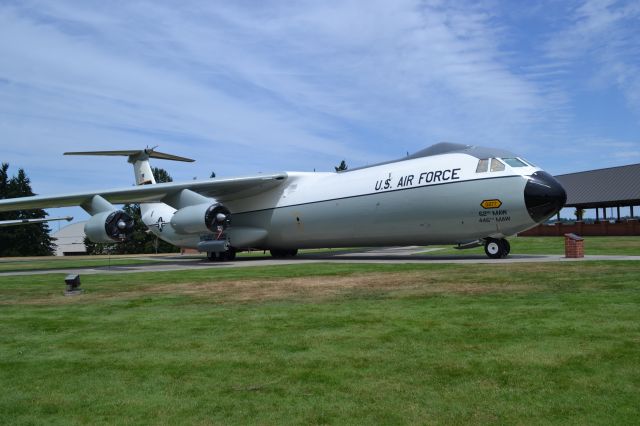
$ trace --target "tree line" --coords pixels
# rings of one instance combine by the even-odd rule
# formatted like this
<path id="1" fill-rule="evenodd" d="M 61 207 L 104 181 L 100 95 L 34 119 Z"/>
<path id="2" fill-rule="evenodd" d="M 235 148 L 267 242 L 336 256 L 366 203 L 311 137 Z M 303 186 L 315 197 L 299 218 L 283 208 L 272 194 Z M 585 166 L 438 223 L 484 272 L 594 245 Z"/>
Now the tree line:
<path id="1" fill-rule="evenodd" d="M 18 226 L 4 227 L 0 228 L 0 257 L 17 256 L 45 256 L 53 254 L 55 247 L 53 239 L 49 234 L 50 229 L 46 223 Z M 30 180 L 21 167 L 15 176 L 9 176 L 9 163 L 2 163 L 0 167 L 0 199 L 15 198 L 35 195 L 32 190 Z M 0 220 L 35 219 L 45 218 L 47 214 L 43 209 L 32 209 L 7 212 L 0 212 Z"/>

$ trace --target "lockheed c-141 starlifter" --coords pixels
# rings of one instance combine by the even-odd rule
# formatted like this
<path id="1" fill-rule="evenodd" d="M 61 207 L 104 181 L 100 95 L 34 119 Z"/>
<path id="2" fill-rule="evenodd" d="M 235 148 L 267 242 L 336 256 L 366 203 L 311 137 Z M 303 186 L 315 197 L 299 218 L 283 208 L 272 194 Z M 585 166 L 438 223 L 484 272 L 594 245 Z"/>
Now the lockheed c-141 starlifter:
<path id="1" fill-rule="evenodd" d="M 237 252 L 250 249 L 269 250 L 274 257 L 294 256 L 302 248 L 452 244 L 459 248 L 483 246 L 488 257 L 499 258 L 509 255 L 510 246 L 506 238 L 535 226 L 557 213 L 566 201 L 566 192 L 552 176 L 519 156 L 503 150 L 450 143 L 440 143 L 401 159 L 335 173 L 287 172 L 174 183 L 156 183 L 149 162 L 150 158 L 179 161 L 193 160 L 148 149 L 125 151 L 70 152 L 69 155 L 126 156 L 133 166 L 137 186 L 79 193 L 0 200 L 0 211 L 79 206 L 91 215 L 84 229 L 88 238 L 95 242 L 110 243 L 126 240 L 133 231 L 133 219 L 114 205 L 128 203 L 140 203 L 143 223 L 159 238 L 177 246 L 206 252 L 211 260 L 232 260 Z"/>

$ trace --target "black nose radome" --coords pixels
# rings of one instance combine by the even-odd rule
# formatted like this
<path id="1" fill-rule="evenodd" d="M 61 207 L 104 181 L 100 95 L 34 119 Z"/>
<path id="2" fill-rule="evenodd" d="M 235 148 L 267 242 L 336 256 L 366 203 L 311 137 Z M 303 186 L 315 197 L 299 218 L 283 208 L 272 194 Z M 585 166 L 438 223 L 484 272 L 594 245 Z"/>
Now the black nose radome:
<path id="1" fill-rule="evenodd" d="M 565 204 L 567 197 L 565 190 L 555 178 L 549 174 L 543 171 L 538 171 L 531 176 L 525 187 L 524 192 L 525 205 L 531 218 L 536 222 L 542 222 L 557 213 Z"/>

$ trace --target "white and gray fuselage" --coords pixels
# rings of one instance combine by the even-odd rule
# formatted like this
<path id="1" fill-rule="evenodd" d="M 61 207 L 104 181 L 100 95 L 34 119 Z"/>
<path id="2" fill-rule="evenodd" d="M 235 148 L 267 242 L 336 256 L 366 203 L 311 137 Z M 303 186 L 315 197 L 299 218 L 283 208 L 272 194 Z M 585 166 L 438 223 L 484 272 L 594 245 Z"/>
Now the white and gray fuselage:
<path id="1" fill-rule="evenodd" d="M 527 162 L 503 151 L 489 152 L 484 148 L 476 153 L 456 152 L 418 156 L 384 164 L 335 173 L 288 172 L 283 184 L 258 194 L 224 202 L 231 213 L 231 221 L 226 233 L 229 245 L 237 249 L 285 249 L 364 246 L 459 244 L 490 238 L 503 238 L 531 228 L 558 211 L 564 201 L 558 202 L 558 190 L 549 175 Z M 183 247 L 196 248 L 201 241 L 216 236 L 205 233 L 184 234 L 176 231 L 171 219 L 177 210 L 162 202 L 143 205 L 143 221 L 151 231 L 167 242 Z M 552 204 L 537 214 L 536 205 Z M 482 159 L 487 161 L 485 170 L 479 164 Z"/>

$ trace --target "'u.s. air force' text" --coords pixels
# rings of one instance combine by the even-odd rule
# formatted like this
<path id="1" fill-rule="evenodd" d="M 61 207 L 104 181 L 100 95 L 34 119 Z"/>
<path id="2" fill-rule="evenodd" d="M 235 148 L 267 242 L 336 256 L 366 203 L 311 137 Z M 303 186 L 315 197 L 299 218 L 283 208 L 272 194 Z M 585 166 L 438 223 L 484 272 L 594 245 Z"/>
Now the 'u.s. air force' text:
<path id="1" fill-rule="evenodd" d="M 375 184 L 375 190 L 377 191 L 411 187 L 412 186 L 418 186 L 435 183 L 451 181 L 460 179 L 458 172 L 462 169 L 458 168 L 453 168 L 455 169 L 450 169 L 430 171 L 421 173 L 417 176 L 413 174 L 402 176 L 397 181 L 390 176 L 385 179 L 377 180 Z"/>

